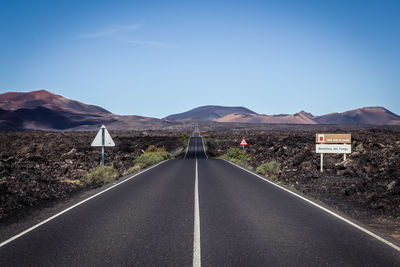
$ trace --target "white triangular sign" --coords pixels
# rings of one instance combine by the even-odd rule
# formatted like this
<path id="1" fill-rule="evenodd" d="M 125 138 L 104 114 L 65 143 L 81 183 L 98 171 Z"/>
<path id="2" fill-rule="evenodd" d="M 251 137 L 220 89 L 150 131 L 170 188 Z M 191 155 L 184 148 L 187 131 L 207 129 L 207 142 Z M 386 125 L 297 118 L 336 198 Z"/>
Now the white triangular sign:
<path id="1" fill-rule="evenodd" d="M 115 146 L 115 144 L 107 130 L 104 125 L 103 125 L 98 132 L 96 136 L 91 145 L 92 146 Z M 103 136 L 103 129 L 104 131 L 104 139 Z"/>
<path id="2" fill-rule="evenodd" d="M 243 146 L 248 145 L 244 137 L 243 138 L 240 144 L 241 145 Z"/>

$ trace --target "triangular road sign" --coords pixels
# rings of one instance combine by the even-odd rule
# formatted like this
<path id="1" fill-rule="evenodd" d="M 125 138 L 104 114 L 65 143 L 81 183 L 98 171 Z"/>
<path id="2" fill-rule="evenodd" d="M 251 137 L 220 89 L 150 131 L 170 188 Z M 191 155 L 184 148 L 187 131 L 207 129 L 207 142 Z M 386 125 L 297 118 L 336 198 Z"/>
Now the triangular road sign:
<path id="1" fill-rule="evenodd" d="M 115 146 L 115 144 L 112 139 L 110 135 L 104 125 L 103 125 L 98 132 L 96 136 L 91 145 L 92 146 Z M 104 133 L 104 137 L 103 135 Z"/>
<path id="2" fill-rule="evenodd" d="M 240 144 L 240 145 L 245 146 L 247 146 L 248 145 L 244 137 L 243 138 Z"/>

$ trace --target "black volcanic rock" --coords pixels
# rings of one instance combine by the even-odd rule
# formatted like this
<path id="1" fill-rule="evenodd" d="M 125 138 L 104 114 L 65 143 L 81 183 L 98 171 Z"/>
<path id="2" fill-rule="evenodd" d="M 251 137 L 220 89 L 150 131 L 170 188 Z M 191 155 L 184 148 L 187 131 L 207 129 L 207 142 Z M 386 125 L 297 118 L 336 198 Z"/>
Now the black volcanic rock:
<path id="1" fill-rule="evenodd" d="M 19 212 L 25 213 L 25 207 L 29 213 L 29 207 L 35 206 L 40 207 L 46 207 L 52 203 L 47 201 L 68 197 L 73 192 L 87 189 L 91 186 L 78 181 L 91 170 L 101 165 L 101 149 L 89 146 L 97 132 L 52 132 L 34 131 L 30 132 L 0 131 L 0 221 L 6 217 L 15 215 Z M 146 150 L 148 146 L 153 145 L 164 148 L 171 153 L 183 150 L 184 146 L 178 134 L 158 131 L 148 131 L 144 132 L 134 131 L 129 132 L 109 131 L 117 146 L 107 148 L 105 155 L 105 161 L 108 166 L 112 166 L 121 174 L 133 165 L 133 160 L 142 154 L 141 150 Z M 0 234 L 4 229 L 2 223 Z"/>
<path id="2" fill-rule="evenodd" d="M 190 110 L 186 112 L 175 114 L 168 116 L 164 119 L 175 120 L 209 120 L 214 121 L 229 114 L 258 114 L 253 111 L 243 107 L 235 107 L 217 106 L 209 105 L 207 106 L 203 106 Z"/>
<path id="3" fill-rule="evenodd" d="M 238 147 L 244 135 L 249 145 L 244 149 L 252 158 L 247 162 L 255 171 L 261 164 L 272 161 L 276 161 L 280 164 L 276 180 L 287 185 L 308 196 L 322 201 L 331 206 L 357 218 L 370 220 L 375 216 L 385 216 L 396 220 L 400 213 L 400 163 L 399 159 L 400 151 L 400 128 L 383 126 L 325 125 L 311 125 L 307 126 L 295 125 L 288 126 L 278 125 L 269 125 L 263 130 L 236 129 L 225 131 L 209 131 L 204 134 L 207 135 L 206 143 L 208 155 L 217 157 L 226 154 L 229 148 Z M 324 158 L 324 172 L 320 173 L 320 156 L 315 151 L 315 133 L 324 131 L 329 132 L 352 132 L 352 151 L 344 162 L 342 154 L 327 154 Z"/>

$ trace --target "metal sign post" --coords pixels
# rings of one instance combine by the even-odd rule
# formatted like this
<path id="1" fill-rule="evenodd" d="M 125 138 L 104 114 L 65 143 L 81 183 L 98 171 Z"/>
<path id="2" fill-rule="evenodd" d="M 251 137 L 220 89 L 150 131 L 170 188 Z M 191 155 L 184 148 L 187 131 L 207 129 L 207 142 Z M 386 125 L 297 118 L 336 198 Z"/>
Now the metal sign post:
<path id="1" fill-rule="evenodd" d="M 104 151 L 105 137 L 105 133 L 104 135 L 105 131 L 105 126 L 103 129 L 103 127 L 101 128 L 102 132 L 102 167 L 104 167 Z"/>
<path id="2" fill-rule="evenodd" d="M 320 163 L 320 171 L 323 172 L 323 155 L 325 154 L 321 153 L 320 156 L 321 154 Z"/>
<path id="3" fill-rule="evenodd" d="M 110 135 L 104 125 L 103 125 L 98 132 L 96 136 L 91 145 L 92 146 L 101 146 L 102 150 L 102 167 L 104 167 L 104 151 L 105 146 L 115 146 L 115 144 L 112 139 Z"/>
<path id="4" fill-rule="evenodd" d="M 248 144 L 243 136 L 241 143 L 239 144 L 243 147 L 242 148 L 244 152 L 244 147 L 248 145 Z"/>

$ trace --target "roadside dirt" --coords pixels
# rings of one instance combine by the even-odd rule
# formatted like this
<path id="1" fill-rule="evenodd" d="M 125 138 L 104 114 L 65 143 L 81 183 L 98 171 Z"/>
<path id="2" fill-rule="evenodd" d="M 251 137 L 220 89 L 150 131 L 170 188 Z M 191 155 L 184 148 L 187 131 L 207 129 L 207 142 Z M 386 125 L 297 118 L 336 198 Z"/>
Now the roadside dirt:
<path id="1" fill-rule="evenodd" d="M 335 126 L 326 127 L 318 126 L 314 127 L 288 126 L 269 126 L 269 129 L 247 130 L 241 129 L 235 130 L 209 131 L 204 134 L 209 155 L 216 156 L 224 154 L 229 147 L 238 147 L 242 137 L 245 137 L 249 145 L 245 149 L 253 157 L 249 163 L 254 172 L 260 164 L 274 160 L 278 161 L 280 165 L 277 181 L 307 196 L 320 201 L 334 209 L 366 224 L 373 228 L 400 240 L 400 127 L 378 128 L 371 128 Z M 325 154 L 324 161 L 324 172 L 320 173 L 320 155 L 315 153 L 315 133 L 352 133 L 352 152 L 344 162 L 342 154 Z"/>
<path id="2" fill-rule="evenodd" d="M 67 198 L 76 192 L 90 189 L 77 183 L 87 172 L 101 165 L 101 147 L 91 147 L 90 145 L 97 132 L 0 132 L 0 219 L 12 216 L 26 208 L 43 205 L 47 206 L 53 201 Z M 116 147 L 105 147 L 105 165 L 114 167 L 120 174 L 133 165 L 133 160 L 137 157 L 150 145 L 163 146 L 172 154 L 176 154 L 183 150 L 184 146 L 178 132 L 144 131 L 115 132 L 110 131 Z"/>

